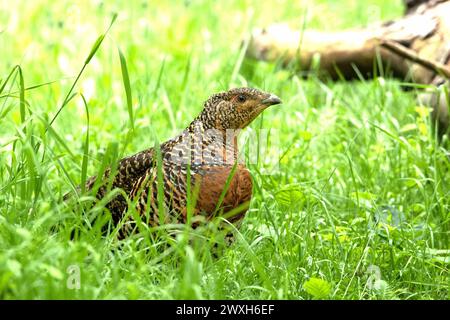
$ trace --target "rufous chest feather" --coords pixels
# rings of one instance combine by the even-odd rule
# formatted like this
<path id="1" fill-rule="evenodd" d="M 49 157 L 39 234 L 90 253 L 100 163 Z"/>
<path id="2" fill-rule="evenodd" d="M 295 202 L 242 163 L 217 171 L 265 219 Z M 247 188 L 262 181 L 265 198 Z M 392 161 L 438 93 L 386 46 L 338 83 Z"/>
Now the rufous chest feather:
<path id="1" fill-rule="evenodd" d="M 199 182 L 199 190 L 196 209 L 200 212 L 213 213 L 219 204 L 224 213 L 243 205 L 243 210 L 250 201 L 252 194 L 252 179 L 250 173 L 244 165 L 238 164 L 233 171 L 233 166 L 216 166 L 203 168 L 202 173 L 195 176 L 195 180 Z M 222 203 L 220 204 L 221 194 L 225 192 Z M 228 187 L 226 186 L 229 180 Z"/>

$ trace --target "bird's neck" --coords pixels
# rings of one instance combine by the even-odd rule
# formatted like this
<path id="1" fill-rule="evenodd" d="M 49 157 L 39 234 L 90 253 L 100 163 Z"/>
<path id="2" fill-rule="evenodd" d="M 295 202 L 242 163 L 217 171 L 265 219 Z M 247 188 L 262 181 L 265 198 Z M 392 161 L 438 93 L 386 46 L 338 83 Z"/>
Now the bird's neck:
<path id="1" fill-rule="evenodd" d="M 166 143 L 171 153 L 167 155 L 171 157 L 173 162 L 181 161 L 193 164 L 212 165 L 234 165 L 238 158 L 238 145 L 237 140 L 239 132 L 235 130 L 224 130 L 210 127 L 206 125 L 200 120 L 196 119 L 179 135 Z"/>

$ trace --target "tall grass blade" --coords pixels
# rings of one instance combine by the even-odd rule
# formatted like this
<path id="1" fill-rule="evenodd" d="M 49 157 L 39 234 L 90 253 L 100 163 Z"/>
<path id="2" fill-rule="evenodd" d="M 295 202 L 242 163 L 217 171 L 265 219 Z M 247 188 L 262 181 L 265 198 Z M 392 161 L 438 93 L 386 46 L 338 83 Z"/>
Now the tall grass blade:
<path id="1" fill-rule="evenodd" d="M 165 216 L 166 215 L 165 211 L 165 207 L 164 202 L 165 204 L 164 195 L 164 182 L 162 157 L 160 148 L 159 144 L 155 144 L 154 149 L 156 154 L 157 174 L 157 195 L 158 209 L 158 213 L 160 224 L 162 224 L 166 221 Z"/>
<path id="2" fill-rule="evenodd" d="M 25 121 L 25 98 L 24 87 L 25 89 L 24 83 L 24 79 L 22 71 L 22 68 L 19 66 L 17 66 L 17 68 L 19 75 L 19 85 L 20 93 L 19 97 L 20 103 L 20 112 L 21 122 L 24 123 Z M 24 128 L 24 132 L 26 132 L 26 128 Z"/>
<path id="3" fill-rule="evenodd" d="M 84 193 L 85 189 L 87 174 L 88 157 L 89 153 L 89 132 L 90 124 L 89 113 L 89 109 L 88 104 L 83 94 L 81 94 L 82 99 L 84 104 L 87 118 L 87 125 L 85 141 L 83 148 L 82 170 L 81 171 L 81 192 Z"/>
<path id="4" fill-rule="evenodd" d="M 76 85 L 84 71 L 87 66 L 99 48 L 105 37 L 113 24 L 117 17 L 117 13 L 116 15 L 115 13 L 110 24 L 108 28 L 105 33 L 98 37 L 98 38 L 94 44 L 83 66 L 77 76 L 61 105 L 60 107 L 52 119 L 49 124 L 49 126 L 51 126 L 59 115 L 62 110 L 67 104 L 70 100 L 69 98 L 71 95 Z"/>
<path id="5" fill-rule="evenodd" d="M 122 75 L 123 82 L 126 94 L 127 103 L 127 107 L 130 120 L 130 124 L 132 131 L 134 128 L 134 119 L 132 101 L 132 97 L 131 88 L 128 70 L 125 58 L 120 48 L 118 50 L 120 59 Z"/>

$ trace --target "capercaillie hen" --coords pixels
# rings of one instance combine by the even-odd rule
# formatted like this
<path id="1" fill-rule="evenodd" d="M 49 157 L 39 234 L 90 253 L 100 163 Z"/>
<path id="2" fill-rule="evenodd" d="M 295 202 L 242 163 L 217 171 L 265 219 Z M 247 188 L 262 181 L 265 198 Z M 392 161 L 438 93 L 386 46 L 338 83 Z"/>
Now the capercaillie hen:
<path id="1" fill-rule="evenodd" d="M 163 201 L 158 201 L 158 177 L 157 150 L 151 148 L 120 160 L 114 177 L 110 177 L 111 169 L 106 170 L 100 182 L 96 184 L 97 177 L 91 177 L 86 184 L 86 190 L 92 189 L 94 185 L 100 186 L 95 196 L 100 199 L 107 194 L 107 181 L 112 181 L 112 189 L 121 188 L 132 202 L 136 204 L 136 210 L 142 218 L 152 226 L 161 224 L 161 216 L 165 220 L 162 223 L 186 223 L 188 214 L 187 206 L 188 190 L 195 195 L 192 216 L 204 216 L 208 220 L 218 213 L 225 214 L 234 209 L 235 214 L 227 218 L 229 222 L 238 225 L 246 213 L 252 194 L 252 179 L 245 165 L 238 161 L 237 137 L 240 129 L 244 128 L 256 118 L 263 110 L 272 105 L 280 104 L 281 100 L 275 95 L 251 88 L 238 88 L 212 95 L 204 104 L 202 111 L 181 134 L 159 145 L 160 155 L 160 179 L 163 183 L 163 195 L 159 196 Z M 119 194 L 106 205 L 111 213 L 113 221 L 116 225 L 121 221 L 128 209 L 126 198 Z M 130 234 L 135 226 L 134 221 L 129 217 L 119 232 L 120 237 Z M 164 216 L 159 213 L 159 203 L 164 203 Z"/>

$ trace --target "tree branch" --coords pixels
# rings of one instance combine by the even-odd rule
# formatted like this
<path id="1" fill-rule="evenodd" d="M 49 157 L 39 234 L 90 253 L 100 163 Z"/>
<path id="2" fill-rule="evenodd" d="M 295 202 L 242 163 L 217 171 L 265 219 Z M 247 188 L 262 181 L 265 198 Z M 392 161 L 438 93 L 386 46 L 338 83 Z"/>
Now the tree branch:
<path id="1" fill-rule="evenodd" d="M 432 71 L 442 75 L 449 79 L 450 79 L 450 68 L 438 62 L 430 60 L 425 59 L 421 57 L 414 51 L 396 42 L 391 40 L 379 39 L 381 46 L 400 56 L 412 61 Z"/>

